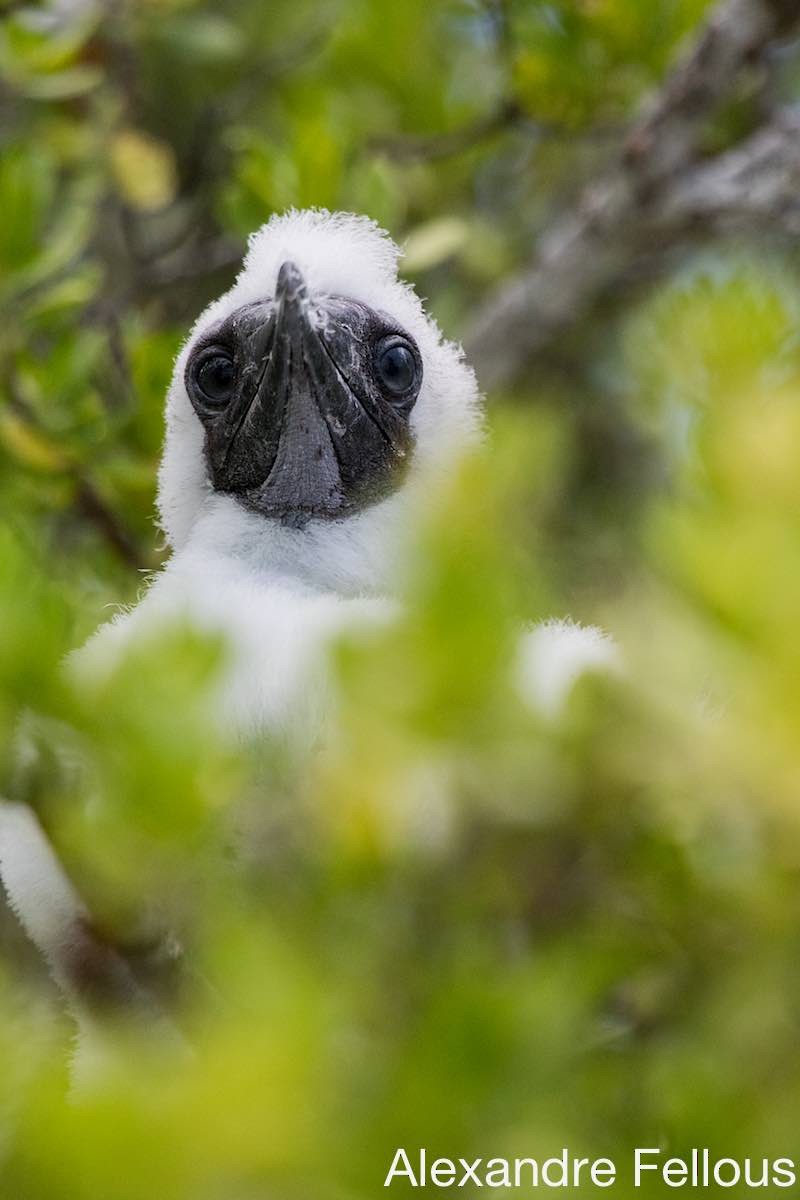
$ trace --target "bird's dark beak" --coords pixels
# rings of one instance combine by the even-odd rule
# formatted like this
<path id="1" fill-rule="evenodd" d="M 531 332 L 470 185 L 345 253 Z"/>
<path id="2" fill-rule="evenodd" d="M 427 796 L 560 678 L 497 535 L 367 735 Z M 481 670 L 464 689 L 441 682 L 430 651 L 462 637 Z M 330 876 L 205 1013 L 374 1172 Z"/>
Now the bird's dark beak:
<path id="1" fill-rule="evenodd" d="M 313 297 L 298 266 L 289 260 L 280 267 L 273 301 L 246 306 L 231 318 L 226 334 L 236 345 L 238 380 L 236 395 L 225 411 L 206 419 L 206 451 L 215 490 L 236 494 L 245 506 L 294 526 L 303 526 L 310 519 L 343 516 L 384 493 L 410 447 L 407 416 L 382 403 L 374 385 L 371 352 L 376 315 L 354 301 L 328 296 Z"/>
<path id="2" fill-rule="evenodd" d="M 312 505 L 327 512 L 339 510 L 344 501 L 337 457 L 332 439 L 337 424 L 335 413 L 343 414 L 357 405 L 331 357 L 326 352 L 318 330 L 323 318 L 311 303 L 304 278 L 294 262 L 285 262 L 279 272 L 276 288 L 275 330 L 272 355 L 276 376 L 285 381 L 285 395 L 283 429 L 275 465 L 268 481 L 270 495 L 280 503 L 284 495 L 290 503 L 313 497 Z M 265 403 L 270 404 L 273 398 L 267 394 Z"/>
<path id="3" fill-rule="evenodd" d="M 284 515 L 294 514 L 293 523 L 301 524 L 316 512 L 334 514 L 344 506 L 341 476 L 328 422 L 334 409 L 341 408 L 342 393 L 348 389 L 323 347 L 316 326 L 318 316 L 311 303 L 304 278 L 295 263 L 286 262 L 280 267 L 275 294 L 275 311 L 269 323 L 274 326 L 269 341 L 269 359 L 247 419 L 246 438 L 259 440 L 267 447 L 275 446 L 274 461 L 262 485 L 250 494 L 249 501 L 255 507 Z M 351 405 L 349 396 L 345 398 L 345 408 Z"/>

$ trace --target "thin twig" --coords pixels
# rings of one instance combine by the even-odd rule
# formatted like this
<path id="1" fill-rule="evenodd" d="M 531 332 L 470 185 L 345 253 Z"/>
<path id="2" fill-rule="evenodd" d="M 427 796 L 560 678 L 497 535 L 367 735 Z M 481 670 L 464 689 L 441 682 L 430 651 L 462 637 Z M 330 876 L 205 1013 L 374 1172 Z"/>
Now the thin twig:
<path id="1" fill-rule="evenodd" d="M 69 472 L 73 479 L 76 487 L 76 504 L 79 510 L 96 528 L 125 564 L 137 570 L 143 566 L 144 557 L 135 544 L 129 532 L 122 524 L 117 515 L 104 501 L 89 478 L 73 467 Z"/>
<path id="2" fill-rule="evenodd" d="M 523 118 L 524 113 L 515 100 L 505 100 L 495 111 L 464 126 L 450 131 L 429 135 L 405 135 L 376 137 L 368 140 L 365 147 L 368 152 L 383 154 L 397 162 L 420 161 L 436 161 L 457 155 L 474 148 L 484 141 L 510 128 Z"/>

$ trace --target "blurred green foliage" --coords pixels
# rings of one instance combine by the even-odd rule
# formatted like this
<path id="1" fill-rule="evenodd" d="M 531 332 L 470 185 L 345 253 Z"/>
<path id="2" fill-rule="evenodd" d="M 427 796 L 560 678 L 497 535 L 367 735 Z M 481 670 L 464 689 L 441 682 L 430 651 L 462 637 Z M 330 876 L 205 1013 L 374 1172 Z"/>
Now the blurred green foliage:
<path id="1" fill-rule="evenodd" d="M 277 208 L 315 204 L 367 211 L 408 244 L 407 269 L 448 331 L 456 334 L 481 292 L 512 269 L 565 186 L 595 160 L 707 7 L 698 0 L 464 0 L 108 3 L 62 2 L 46 8 L 13 6 L 0 27 L 0 506 L 0 766 L 3 792 L 34 803 L 101 924 L 142 956 L 163 928 L 173 928 L 186 948 L 186 972 L 151 962 L 148 968 L 197 1050 L 189 1064 L 167 1060 L 142 1031 L 120 1030 L 97 1088 L 76 1107 L 63 1100 L 70 1029 L 34 958 L 9 922 L 0 970 L 0 1194 L 19 1200 L 225 1200 L 375 1197 L 397 1145 L 456 1156 L 602 1154 L 626 1161 L 634 1144 L 755 1156 L 795 1152 L 800 1082 L 800 759 L 800 372 L 798 264 L 749 246 L 715 246 L 635 303 L 591 315 L 562 364 L 547 362 L 493 408 L 493 444 L 442 495 L 421 535 L 402 625 L 367 646 L 339 648 L 343 711 L 336 746 L 314 763 L 286 763 L 274 745 L 235 755 L 217 742 L 208 691 L 226 649 L 181 629 L 90 690 L 66 682 L 59 663 L 160 561 L 151 514 L 164 392 L 180 337 L 204 303 L 229 283 L 247 234 Z M 561 721 L 536 721 L 519 701 L 508 664 L 521 621 L 564 611 L 611 628 L 625 650 L 625 678 L 581 682 Z"/>

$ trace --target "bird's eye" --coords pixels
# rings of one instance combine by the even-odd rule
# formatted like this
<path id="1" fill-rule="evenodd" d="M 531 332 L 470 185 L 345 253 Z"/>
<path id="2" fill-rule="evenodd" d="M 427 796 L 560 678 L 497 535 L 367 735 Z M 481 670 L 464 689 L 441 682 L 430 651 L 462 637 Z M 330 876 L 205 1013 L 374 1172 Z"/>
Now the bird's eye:
<path id="1" fill-rule="evenodd" d="M 236 369 L 232 358 L 226 353 L 217 350 L 200 360 L 194 371 L 195 382 L 204 400 L 210 407 L 221 408 L 228 404 L 233 394 L 236 381 Z"/>
<path id="2" fill-rule="evenodd" d="M 395 336 L 381 340 L 377 348 L 376 357 L 376 369 L 381 382 L 385 389 L 394 396 L 402 396 L 409 392 L 416 382 L 418 375 L 417 360 L 411 347 L 404 339 Z"/>

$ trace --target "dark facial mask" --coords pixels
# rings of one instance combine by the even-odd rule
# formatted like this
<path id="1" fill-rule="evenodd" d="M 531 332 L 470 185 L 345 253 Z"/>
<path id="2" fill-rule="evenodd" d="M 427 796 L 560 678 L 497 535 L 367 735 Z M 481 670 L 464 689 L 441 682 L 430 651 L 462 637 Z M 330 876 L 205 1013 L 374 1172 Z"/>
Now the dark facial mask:
<path id="1" fill-rule="evenodd" d="M 408 422 L 422 382 L 422 362 L 416 343 L 387 316 L 355 301 L 328 294 L 311 298 L 298 268 L 288 261 L 281 266 L 274 298 L 245 305 L 210 330 L 192 351 L 184 374 L 188 395 L 206 430 L 205 451 L 214 490 L 235 496 L 245 507 L 298 528 L 313 518 L 334 519 L 356 512 L 391 493 L 400 483 L 414 443 Z"/>

